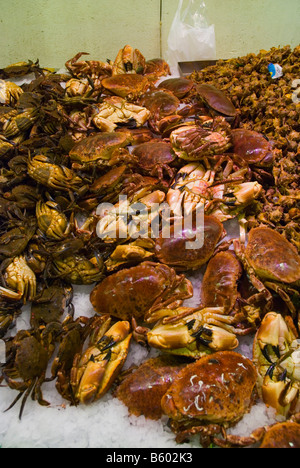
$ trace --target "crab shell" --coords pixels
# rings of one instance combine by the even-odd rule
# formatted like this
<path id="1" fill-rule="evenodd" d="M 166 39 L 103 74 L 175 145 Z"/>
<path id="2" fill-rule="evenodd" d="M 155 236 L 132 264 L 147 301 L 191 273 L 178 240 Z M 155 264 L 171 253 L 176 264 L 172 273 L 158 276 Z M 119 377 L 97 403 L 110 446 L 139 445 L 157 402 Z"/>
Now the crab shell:
<path id="1" fill-rule="evenodd" d="M 261 134 L 255 131 L 250 130 L 242 128 L 232 129 L 232 134 L 233 152 L 242 158 L 246 163 L 250 165 L 254 165 L 262 167 L 269 167 L 272 165 L 274 158 L 273 148 L 273 144 L 269 141 Z"/>
<path id="2" fill-rule="evenodd" d="M 161 400 L 163 396 L 169 388 L 175 377 L 186 364 L 182 362 L 176 357 L 164 355 L 149 359 L 143 363 L 134 371 L 127 376 L 116 390 L 115 396 L 125 404 L 132 415 L 139 416 L 143 415 L 146 419 L 159 420 L 163 414 L 161 406 Z"/>
<path id="3" fill-rule="evenodd" d="M 114 151 L 125 147 L 130 144 L 131 138 L 129 132 L 101 132 L 101 133 L 87 137 L 75 145 L 70 152 L 69 156 L 72 161 L 82 164 L 92 164 L 98 161 L 109 161 Z"/>
<path id="4" fill-rule="evenodd" d="M 187 366 L 179 373 L 161 401 L 163 411 L 170 418 L 177 421 L 188 420 L 195 420 L 207 422 L 230 426 L 240 420 L 250 409 L 253 402 L 254 391 L 256 382 L 256 368 L 249 359 L 233 351 L 221 351 L 209 356 L 206 356 Z"/>
<path id="5" fill-rule="evenodd" d="M 150 87 L 150 83 L 146 77 L 142 75 L 136 74 L 120 74 L 107 78 L 103 79 L 101 84 L 105 90 L 112 94 L 122 97 L 122 98 L 135 99 L 144 94 Z"/>
<path id="6" fill-rule="evenodd" d="M 155 244 L 155 254 L 159 261 L 174 268 L 179 271 L 195 270 L 206 264 L 213 254 L 217 244 L 221 239 L 224 232 L 222 223 L 216 218 L 212 216 L 204 215 L 204 232 L 203 245 L 198 248 L 187 249 L 186 243 L 195 241 L 197 234 L 197 228 L 193 222 L 193 229 L 184 226 L 180 232 L 180 237 L 177 233 L 175 226 L 171 226 L 170 232 L 170 236 L 165 237 L 161 234 Z"/>
<path id="7" fill-rule="evenodd" d="M 286 422 L 277 423 L 268 429 L 266 433 L 260 446 L 260 448 L 300 448 L 300 424 L 293 422 L 288 421 Z"/>
<path id="8" fill-rule="evenodd" d="M 249 233 L 248 242 L 245 252 L 248 261 L 260 278 L 270 279 L 284 283 L 291 284 L 300 281 L 300 257 L 295 247 L 278 232 L 268 227 L 253 228 Z"/>
<path id="9" fill-rule="evenodd" d="M 171 74 L 170 67 L 166 61 L 160 58 L 156 58 L 146 61 L 144 72 L 144 74 L 150 81 L 155 83 L 162 76 L 172 75 Z"/>
<path id="10" fill-rule="evenodd" d="M 187 78 L 179 77 L 181 78 L 170 78 L 161 82 L 157 87 L 158 89 L 162 89 L 170 91 L 179 99 L 181 99 L 185 97 L 191 92 L 195 85 L 193 81 L 192 81 Z"/>
<path id="11" fill-rule="evenodd" d="M 191 283 L 184 278 L 183 289 L 179 291 L 176 298 L 174 292 L 181 280 L 174 270 L 164 265 L 146 261 L 136 266 L 121 270 L 107 277 L 92 290 L 90 298 L 92 304 L 96 312 L 105 314 L 125 320 L 129 320 L 133 317 L 137 319 L 143 317 L 155 304 L 167 299 L 173 300 L 191 297 L 193 293 L 193 289 Z"/>
<path id="12" fill-rule="evenodd" d="M 234 254 L 235 253 L 228 251 L 217 253 L 208 263 L 202 282 L 201 297 L 201 301 L 204 307 L 224 307 L 226 314 L 230 312 L 234 306 L 238 295 L 238 290 L 237 286 L 242 274 L 242 268 L 241 264 Z"/>
<path id="13" fill-rule="evenodd" d="M 172 171 L 169 165 L 174 162 L 177 157 L 174 152 L 170 143 L 162 140 L 155 139 L 153 140 L 136 146 L 132 152 L 133 155 L 137 156 L 137 165 L 145 174 L 155 176 L 158 172 L 158 174 L 162 175 L 161 167 L 166 170 L 171 176 Z"/>
<path id="14" fill-rule="evenodd" d="M 200 97 L 204 102 L 212 111 L 218 115 L 226 116 L 234 118 L 236 116 L 237 112 L 233 104 L 227 96 L 223 92 L 212 85 L 207 84 L 204 84 L 196 86 L 196 91 Z"/>

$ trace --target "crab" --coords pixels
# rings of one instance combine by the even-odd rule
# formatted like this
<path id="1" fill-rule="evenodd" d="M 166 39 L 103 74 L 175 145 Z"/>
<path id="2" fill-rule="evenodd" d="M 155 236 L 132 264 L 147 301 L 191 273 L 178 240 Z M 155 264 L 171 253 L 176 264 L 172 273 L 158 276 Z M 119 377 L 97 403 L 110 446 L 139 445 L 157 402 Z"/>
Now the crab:
<path id="1" fill-rule="evenodd" d="M 102 239 L 107 243 L 113 243 L 120 241 L 149 237 L 154 224 L 159 223 L 160 211 L 160 206 L 165 198 L 165 192 L 153 189 L 152 185 L 148 186 L 146 185 L 131 196 L 127 197 L 126 195 L 120 198 L 119 202 L 114 205 L 101 207 L 101 211 L 97 210 L 97 215 L 99 212 L 99 220 L 96 228 L 97 236 Z"/>
<path id="2" fill-rule="evenodd" d="M 37 203 L 41 196 L 39 192 L 38 188 L 31 185 L 23 184 L 19 184 L 11 189 L 10 191 L 7 191 L 3 194 L 4 198 L 10 201 L 16 202 L 20 209 L 25 209 L 29 210 L 34 209 Z"/>
<path id="3" fill-rule="evenodd" d="M 147 419 L 154 420 L 159 420 L 163 414 L 161 406 L 161 399 L 172 383 L 175 377 L 178 373 L 186 364 L 174 356 L 162 355 L 157 357 L 148 359 L 135 369 L 130 370 L 126 372 L 124 377 L 120 376 L 121 382 L 114 392 L 114 396 L 124 403 L 128 409 L 130 414 L 137 416 L 143 416 Z"/>
<path id="4" fill-rule="evenodd" d="M 230 99 L 219 89 L 212 85 L 204 83 L 196 86 L 196 91 L 197 95 L 201 101 L 205 104 L 209 111 L 213 116 L 221 116 L 225 118 L 232 123 L 236 120 L 237 116 L 237 111 Z"/>
<path id="5" fill-rule="evenodd" d="M 216 217 L 222 222 L 226 221 L 235 217 L 248 205 L 258 198 L 262 191 L 262 187 L 257 181 L 243 182 L 244 178 L 243 170 L 239 170 L 229 175 L 222 171 L 228 178 L 220 176 L 216 177 L 217 167 L 206 169 L 202 163 L 196 162 L 187 164 L 178 171 L 171 183 L 167 194 L 166 199 L 174 215 L 179 216 L 184 210 L 187 214 L 202 206 L 206 214 L 210 214 Z"/>
<path id="6" fill-rule="evenodd" d="M 34 235 L 36 231 L 36 220 L 33 218 L 29 218 L 25 223 L 21 222 L 17 222 L 15 227 L 12 227 L 12 229 L 8 229 L 4 234 L 0 236 L 0 257 L 7 257 L 9 258 L 21 255 L 25 251 L 26 247 Z"/>
<path id="7" fill-rule="evenodd" d="M 193 106 L 187 106 L 182 109 L 180 107 L 181 103 L 179 99 L 170 91 L 162 89 L 151 89 L 139 99 L 139 105 L 146 107 L 150 112 L 150 116 L 148 120 L 148 125 L 152 132 L 159 135 L 165 135 L 165 131 L 174 125 L 178 124 L 187 116 L 191 113 L 193 113 Z"/>
<path id="8" fill-rule="evenodd" d="M 297 340 L 298 334 L 291 318 L 288 316 L 284 319 L 281 314 L 274 312 L 269 312 L 263 319 L 261 325 L 256 333 L 253 345 L 253 361 L 257 367 L 258 375 L 257 385 L 260 396 L 267 405 L 275 408 L 276 412 L 286 417 L 298 411 L 300 401 L 299 397 L 300 387 L 300 346 Z"/>
<path id="9" fill-rule="evenodd" d="M 173 178 L 175 174 L 175 169 L 171 167 L 172 164 L 177 158 L 169 142 L 156 139 L 151 140 L 151 141 L 135 146 L 132 152 L 133 155 L 137 157 L 137 167 L 141 170 L 144 175 L 157 176 L 162 180 L 165 172 L 170 178 Z"/>
<path id="10" fill-rule="evenodd" d="M 36 275 L 27 264 L 26 259 L 24 255 L 20 255 L 11 259 L 6 259 L 2 264 L 1 268 L 5 269 L 4 274 L 4 280 L 6 285 L 22 297 L 24 302 L 31 301 L 35 297 L 36 293 Z"/>
<path id="11" fill-rule="evenodd" d="M 223 350 L 233 350 L 237 348 L 239 344 L 236 334 L 241 332 L 235 326 L 235 318 L 229 316 L 224 313 L 224 308 L 220 307 L 195 308 L 185 307 L 180 307 L 173 310 L 165 309 L 161 309 L 152 314 L 151 321 L 158 320 L 154 327 L 148 331 L 147 330 L 145 335 L 147 344 L 152 347 L 171 354 L 188 357 L 194 359 L 198 359 L 208 354 Z M 142 331 L 139 327 L 136 331 L 138 333 Z"/>
<path id="12" fill-rule="evenodd" d="M 153 248 L 154 246 L 154 241 L 151 239 L 140 238 L 126 244 L 117 245 L 116 247 L 109 257 L 105 262 L 106 271 L 109 273 L 118 270 L 122 267 L 129 267 L 137 265 L 147 260 L 153 260 L 154 256 Z"/>
<path id="13" fill-rule="evenodd" d="M 144 74 L 148 79 L 149 80 L 154 83 L 156 82 L 163 76 L 171 75 L 170 67 L 168 63 L 163 59 L 159 58 L 155 58 L 153 59 L 147 60 L 145 64 Z"/>
<path id="14" fill-rule="evenodd" d="M 238 298 L 238 283 L 242 274 L 242 266 L 240 262 L 236 257 L 232 251 L 225 251 L 224 252 L 220 252 L 213 256 L 208 263 L 203 279 L 201 287 L 201 304 L 205 307 L 224 307 L 225 311 L 227 314 L 231 312 L 235 306 Z"/>
<path id="15" fill-rule="evenodd" d="M 26 401 L 29 395 L 32 394 L 32 399 L 37 400 L 40 405 L 47 406 L 50 404 L 43 399 L 41 388 L 46 379 L 46 372 L 49 360 L 53 351 L 44 338 L 43 334 L 36 330 L 32 331 L 22 330 L 17 333 L 15 337 L 6 340 L 6 362 L 2 368 L 2 379 L 4 378 L 9 387 L 18 391 L 19 394 L 7 410 L 11 409 L 23 395 L 22 402 L 19 414 L 19 419 L 21 419 Z"/>
<path id="16" fill-rule="evenodd" d="M 70 381 L 74 396 L 76 404 L 90 404 L 101 398 L 109 390 L 124 364 L 127 357 L 132 336 L 130 323 L 126 321 L 119 321 L 111 325 L 111 319 L 107 318 L 106 323 L 101 324 L 100 328 L 95 330 L 89 345 L 82 355 L 78 354 L 75 356 L 70 376 Z"/>
<path id="17" fill-rule="evenodd" d="M 81 316 L 74 321 L 73 314 L 67 316 L 59 327 L 59 331 L 57 335 L 57 340 L 59 344 L 56 354 L 51 366 L 52 379 L 56 379 L 55 387 L 59 394 L 65 399 L 71 402 L 74 406 L 76 403 L 70 381 L 75 356 L 81 353 L 86 340 L 89 334 L 93 332 L 95 326 L 99 326 L 106 318 L 95 317 L 88 319 L 87 317 Z"/>
<path id="18" fill-rule="evenodd" d="M 92 121 L 94 125 L 102 131 L 114 132 L 119 126 L 124 125 L 131 128 L 136 128 L 144 126 L 150 115 L 150 111 L 145 108 L 129 102 L 118 96 L 112 96 L 104 99 L 102 103 L 93 106 L 94 114 Z"/>
<path id="19" fill-rule="evenodd" d="M 16 77 L 21 77 L 33 72 L 39 72 L 43 71 L 43 69 L 39 67 L 39 60 L 38 60 L 34 63 L 30 60 L 27 62 L 19 62 L 11 64 L 2 69 L 0 69 L 0 77 L 4 79 Z"/>
<path id="20" fill-rule="evenodd" d="M 42 233 L 46 235 L 49 239 L 60 240 L 64 238 L 69 234 L 71 229 L 71 225 L 67 218 L 56 203 L 52 201 L 43 202 L 39 201 L 36 205 L 36 215 L 38 226 Z"/>
<path id="21" fill-rule="evenodd" d="M 195 83 L 189 79 L 184 77 L 180 77 L 178 78 L 169 78 L 165 80 L 164 80 L 156 87 L 159 89 L 167 90 L 172 92 L 178 99 L 182 99 L 187 97 L 195 87 Z"/>
<path id="22" fill-rule="evenodd" d="M 233 152 L 243 158 L 247 164 L 252 165 L 259 167 L 272 167 L 274 160 L 275 153 L 274 150 L 274 141 L 273 143 L 269 141 L 261 134 L 255 131 L 249 130 L 245 128 L 232 129 L 232 133 Z"/>
<path id="23" fill-rule="evenodd" d="M 112 67 L 110 64 L 99 61 L 92 60 L 88 61 L 79 61 L 80 57 L 84 55 L 89 55 L 89 53 L 81 52 L 77 54 L 71 59 L 65 63 L 66 68 L 70 71 L 73 77 L 78 78 L 86 78 L 90 79 L 93 84 L 94 91 L 97 91 L 98 95 L 102 92 L 102 80 L 106 77 L 111 76 L 112 72 Z"/>
<path id="24" fill-rule="evenodd" d="M 170 140 L 173 148 L 178 157 L 184 160 L 191 161 L 200 161 L 206 158 L 225 153 L 232 146 L 231 133 L 231 128 L 230 126 L 223 117 L 217 117 L 210 121 L 210 125 L 206 126 L 200 125 L 196 123 L 187 123 L 172 131 L 170 135 Z"/>
<path id="25" fill-rule="evenodd" d="M 88 257 L 80 253 L 69 253 L 71 254 L 57 255 L 52 261 L 50 269 L 50 278 L 61 279 L 69 283 L 80 285 L 91 285 L 99 281 L 103 278 L 104 268 L 104 264 L 102 259 L 99 255 Z"/>
<path id="26" fill-rule="evenodd" d="M 120 49 L 114 62 L 112 65 L 112 76 L 126 74 L 143 74 L 145 68 L 146 60 L 142 53 L 137 49 L 133 49 L 131 46 L 127 45 L 124 48 Z"/>
<path id="27" fill-rule="evenodd" d="M 265 430 L 263 430 L 262 440 L 259 448 L 300 448 L 300 425 L 298 422 L 290 421 L 276 423 Z"/>
<path id="28" fill-rule="evenodd" d="M 255 401 L 256 368 L 249 359 L 234 351 L 220 351 L 211 355 L 203 357 L 193 363 L 189 364 L 179 372 L 169 389 L 163 397 L 161 402 L 163 411 L 171 419 L 171 428 L 176 435 L 176 443 L 182 443 L 195 434 L 200 434 L 200 443 L 206 447 L 213 443 L 218 444 L 218 434 L 226 434 L 226 429 L 236 424 L 251 408 Z"/>
<path id="29" fill-rule="evenodd" d="M 73 164 L 72 165 L 73 169 L 85 168 L 86 169 L 92 169 L 96 166 L 101 168 L 114 165 L 119 162 L 127 163 L 132 159 L 130 153 L 124 148 L 131 143 L 132 137 L 130 132 L 117 132 L 103 132 L 86 137 L 74 146 L 69 153 L 69 157 Z"/>
<path id="30" fill-rule="evenodd" d="M 288 241 L 285 237 L 276 231 L 268 227 L 259 227 L 250 229 L 247 246 L 239 240 L 233 240 L 234 249 L 245 269 L 253 286 L 257 289 L 258 293 L 248 300 L 248 302 L 255 302 L 260 299 L 266 299 L 265 311 L 271 311 L 273 303 L 273 297 L 270 290 L 275 291 L 287 305 L 292 315 L 295 316 L 296 312 L 296 308 L 293 302 L 294 298 L 299 296 L 298 288 L 300 277 L 300 258 L 295 246 Z"/>
<path id="31" fill-rule="evenodd" d="M 1 292 L 0 290 L 0 339 L 2 339 L 6 336 L 7 332 L 15 326 L 16 320 L 21 314 L 22 312 L 23 303 L 21 299 L 20 301 L 17 294 L 13 297 L 9 298 L 9 290 L 7 290 L 7 294 L 5 297 L 5 291 L 3 287 Z"/>
<path id="32" fill-rule="evenodd" d="M 20 95 L 23 93 L 23 89 L 15 83 L 2 80 L 0 80 L 0 103 L 2 104 L 11 105 L 15 105 L 18 100 Z"/>
<path id="33" fill-rule="evenodd" d="M 191 225 L 184 225 L 182 217 L 178 222 L 171 225 L 169 235 L 165 235 L 163 229 L 155 242 L 155 256 L 160 262 L 174 268 L 178 271 L 182 271 L 195 270 L 206 264 L 214 253 L 217 245 L 224 235 L 224 228 L 221 222 L 216 218 L 212 216 L 204 215 L 203 220 L 203 225 L 197 227 L 194 216 L 191 221 Z M 189 241 L 193 246 L 186 245 Z M 197 236 L 201 233 L 201 240 Z"/>
<path id="34" fill-rule="evenodd" d="M 134 101 L 144 94 L 150 88 L 151 84 L 148 79 L 144 76 L 139 74 L 121 74 L 106 78 L 102 81 L 102 85 L 106 93 L 119 96 L 119 97 L 127 99 L 129 101 Z"/>
<path id="35" fill-rule="evenodd" d="M 182 275 L 177 275 L 174 269 L 162 264 L 148 261 L 145 261 L 136 266 L 123 269 L 108 276 L 93 289 L 90 298 L 92 305 L 97 313 L 106 314 L 122 320 L 141 319 L 149 319 L 153 311 L 158 308 L 176 306 L 184 300 L 193 296 L 193 288 L 191 282 Z"/>
<path id="36" fill-rule="evenodd" d="M 66 309 L 72 309 L 73 288 L 72 285 L 68 285 L 60 282 L 56 282 L 48 287 L 44 285 L 36 291 L 37 293 L 31 304 L 30 322 L 31 328 L 37 328 L 42 325 L 46 325 L 49 323 L 59 321 Z"/>
<path id="37" fill-rule="evenodd" d="M 37 182 L 49 188 L 61 191 L 72 191 L 76 192 L 80 190 L 84 184 L 83 179 L 80 177 L 73 171 L 65 166 L 53 164 L 50 158 L 41 154 L 28 159 L 28 175 Z"/>

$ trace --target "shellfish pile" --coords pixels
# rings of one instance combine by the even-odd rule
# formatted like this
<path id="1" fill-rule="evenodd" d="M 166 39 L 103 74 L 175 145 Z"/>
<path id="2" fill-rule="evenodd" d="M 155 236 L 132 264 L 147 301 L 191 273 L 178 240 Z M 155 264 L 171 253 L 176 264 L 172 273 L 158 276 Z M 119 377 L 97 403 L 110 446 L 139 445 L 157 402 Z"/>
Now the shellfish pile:
<path id="1" fill-rule="evenodd" d="M 21 399 L 20 419 L 28 397 L 48 407 L 42 391 L 45 382 L 51 382 L 68 405 L 93 405 L 110 392 L 128 407 L 129 413 L 155 420 L 167 415 L 178 444 L 200 435 L 201 446 L 236 446 L 300 444 L 299 429 L 300 378 L 299 363 L 299 286 L 300 282 L 299 231 L 299 162 L 300 140 L 299 105 L 293 98 L 293 81 L 297 79 L 299 50 L 286 47 L 223 62 L 185 78 L 171 76 L 168 64 L 162 59 L 146 60 L 140 51 L 125 45 L 111 61 L 84 60 L 84 52 L 67 61 L 65 72 L 59 73 L 41 67 L 39 62 L 17 63 L 0 70 L 0 249 L 1 271 L 0 302 L 0 336 L 5 344 L 5 361 L 1 365 L 1 383 L 18 392 L 10 408 Z M 226 430 L 237 424 L 258 400 L 273 408 L 285 422 L 269 428 L 260 427 L 247 437 L 234 436 Z M 91 317 L 75 314 L 72 295 L 77 284 L 91 287 L 90 301 L 96 313 Z M 134 342 L 157 354 L 137 367 L 121 372 Z M 189 308 L 185 301 L 195 296 L 191 275 L 203 275 L 199 303 Z M 14 326 L 26 303 L 30 310 L 30 328 L 15 332 Z M 253 359 L 246 358 L 236 350 L 244 336 L 253 338 Z M 274 81 L 268 71 L 269 62 L 282 64 L 284 76 Z M 234 221 L 241 234 L 235 238 L 227 238 L 227 225 Z M 16 78 L 29 77 L 23 85 L 16 84 Z"/>

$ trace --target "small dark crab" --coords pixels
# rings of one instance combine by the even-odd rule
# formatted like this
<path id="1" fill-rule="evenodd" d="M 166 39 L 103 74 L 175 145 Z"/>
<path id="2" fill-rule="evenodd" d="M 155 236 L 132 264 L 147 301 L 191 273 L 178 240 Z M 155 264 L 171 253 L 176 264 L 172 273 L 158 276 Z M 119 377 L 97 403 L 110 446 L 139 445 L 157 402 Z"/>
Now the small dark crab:
<path id="1" fill-rule="evenodd" d="M 41 388 L 46 379 L 46 372 L 49 360 L 51 356 L 52 352 L 51 346 L 46 342 L 44 334 L 37 330 L 33 331 L 22 330 L 17 333 L 15 337 L 6 340 L 6 362 L 2 367 L 2 373 L 1 380 L 5 380 L 9 387 L 20 392 L 6 411 L 10 409 L 16 404 L 19 399 L 23 397 L 19 417 L 21 419 L 27 398 L 31 394 L 33 400 L 37 400 L 40 405 L 48 407 L 49 403 L 43 399 Z"/>

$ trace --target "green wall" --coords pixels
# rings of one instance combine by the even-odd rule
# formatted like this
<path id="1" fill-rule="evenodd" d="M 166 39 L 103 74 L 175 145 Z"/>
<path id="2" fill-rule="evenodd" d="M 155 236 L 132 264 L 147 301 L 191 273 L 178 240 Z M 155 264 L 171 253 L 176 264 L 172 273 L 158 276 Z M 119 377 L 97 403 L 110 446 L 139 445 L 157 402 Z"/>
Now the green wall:
<path id="1" fill-rule="evenodd" d="M 35 60 L 39 58 L 41 65 L 59 68 L 63 66 L 65 61 L 81 51 L 89 52 L 91 58 L 105 61 L 107 58 L 114 59 L 119 49 L 127 43 L 138 48 L 149 59 L 159 56 L 162 49 L 162 56 L 166 55 L 168 34 L 179 0 L 0 0 L 0 44 L 1 56 L 0 67 L 19 61 L 28 59 Z M 228 58 L 270 48 L 289 44 L 293 47 L 300 43 L 300 0 L 206 0 L 207 16 L 209 22 L 215 25 L 217 57 Z M 162 39 L 160 43 L 160 30 Z M 162 21 L 160 29 L 160 17 Z"/>

